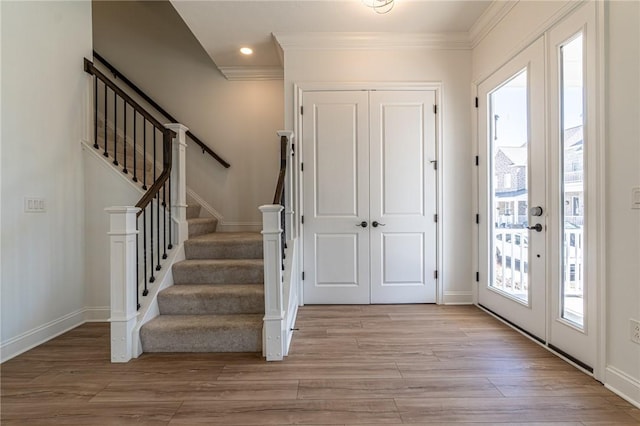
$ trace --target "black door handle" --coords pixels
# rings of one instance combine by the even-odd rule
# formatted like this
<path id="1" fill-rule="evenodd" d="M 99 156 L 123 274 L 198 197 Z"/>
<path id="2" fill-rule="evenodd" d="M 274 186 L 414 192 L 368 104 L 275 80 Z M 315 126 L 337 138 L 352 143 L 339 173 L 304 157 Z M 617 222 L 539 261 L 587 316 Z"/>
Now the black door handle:
<path id="1" fill-rule="evenodd" d="M 355 225 L 363 228 L 365 228 L 369 225 L 368 224 L 366 221 L 362 221 L 361 223 Z"/>
<path id="2" fill-rule="evenodd" d="M 373 221 L 372 224 L 373 227 L 384 226 L 387 224 L 380 223 L 376 221 Z"/>
<path id="3" fill-rule="evenodd" d="M 537 232 L 541 232 L 543 228 L 541 224 L 538 223 L 533 226 L 526 227 L 528 228 L 526 229 L 535 230 Z"/>

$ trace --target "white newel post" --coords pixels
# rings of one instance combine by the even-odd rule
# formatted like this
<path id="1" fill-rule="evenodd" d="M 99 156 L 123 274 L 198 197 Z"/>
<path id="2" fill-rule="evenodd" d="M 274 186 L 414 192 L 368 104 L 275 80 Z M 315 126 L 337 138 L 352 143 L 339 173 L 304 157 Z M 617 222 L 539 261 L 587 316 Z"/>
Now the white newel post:
<path id="1" fill-rule="evenodd" d="M 284 207 L 280 205 L 264 205 L 259 208 L 263 215 L 263 226 L 264 270 L 265 311 L 264 322 L 264 351 L 267 361 L 283 360 L 284 348 L 284 330 L 285 324 L 283 306 L 283 274 L 281 260 L 281 233 L 280 216 Z"/>
<path id="2" fill-rule="evenodd" d="M 186 214 L 187 205 L 186 200 L 186 137 L 187 127 L 178 123 L 169 123 L 164 126 L 175 132 L 176 136 L 173 141 L 171 181 L 171 192 L 172 214 L 174 219 L 177 223 L 177 229 L 175 243 L 179 245 L 185 241 L 188 237 L 188 228 Z"/>
<path id="3" fill-rule="evenodd" d="M 293 144 L 294 136 L 294 132 L 287 130 L 281 130 L 276 133 L 280 137 L 285 136 L 287 139 L 287 168 L 285 178 L 285 185 L 284 189 L 285 195 L 285 225 L 286 241 L 290 240 L 294 238 L 294 211 L 293 209 L 295 205 L 294 194 L 294 186 L 293 182 L 294 172 Z"/>
<path id="4" fill-rule="evenodd" d="M 138 232 L 136 228 L 136 214 L 140 209 L 136 207 L 113 207 L 105 209 L 110 214 L 110 281 L 111 315 L 110 319 L 111 327 L 111 363 L 126 363 L 133 357 L 133 329 L 136 324 L 138 313 L 136 303 L 137 286 L 136 279 L 136 236 Z"/>

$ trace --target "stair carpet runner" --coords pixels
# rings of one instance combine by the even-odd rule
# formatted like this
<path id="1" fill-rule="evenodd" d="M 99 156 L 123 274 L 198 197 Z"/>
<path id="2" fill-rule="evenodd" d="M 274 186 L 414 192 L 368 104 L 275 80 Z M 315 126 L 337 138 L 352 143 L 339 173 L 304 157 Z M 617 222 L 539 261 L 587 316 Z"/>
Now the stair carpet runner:
<path id="1" fill-rule="evenodd" d="M 200 217 L 201 206 L 191 202 L 187 212 L 189 237 L 185 242 L 186 260 L 174 264 L 172 268 L 174 285 L 163 290 L 158 294 L 159 316 L 142 326 L 140 335 L 144 352 L 260 352 L 262 348 L 262 331 L 264 311 L 263 266 L 263 247 L 262 236 L 258 233 L 226 232 L 216 232 L 217 218 Z M 129 175 L 133 175 L 133 147 L 127 143 L 127 165 Z M 124 164 L 123 139 L 119 137 L 117 156 L 120 170 Z M 142 155 L 137 153 L 137 176 L 141 187 L 143 179 Z M 153 173 L 151 164 L 146 162 L 147 188 L 153 183 Z M 109 159 L 113 161 L 112 130 L 107 129 Z M 104 152 L 104 139 L 99 132 L 98 143 Z"/>

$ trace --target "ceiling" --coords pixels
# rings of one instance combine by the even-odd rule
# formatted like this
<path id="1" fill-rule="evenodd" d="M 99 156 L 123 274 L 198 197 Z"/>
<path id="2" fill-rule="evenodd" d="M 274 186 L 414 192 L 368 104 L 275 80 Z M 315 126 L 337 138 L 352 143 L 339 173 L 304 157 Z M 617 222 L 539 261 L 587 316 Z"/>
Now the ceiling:
<path id="1" fill-rule="evenodd" d="M 334 40 L 361 35 L 360 39 L 383 40 L 399 36 L 426 37 L 437 36 L 469 41 L 469 34 L 474 28 L 474 24 L 483 18 L 493 1 L 473 0 L 396 0 L 396 5 L 389 13 L 381 15 L 364 6 L 360 0 L 218 0 L 200 1 L 172 0 L 171 3 L 220 70 L 229 78 L 228 71 L 244 70 L 258 69 L 265 70 L 283 68 L 279 44 L 282 38 L 290 41 L 299 36 L 304 40 L 309 40 L 310 33 Z M 251 47 L 255 52 L 250 56 L 242 55 L 238 50 L 243 46 Z"/>

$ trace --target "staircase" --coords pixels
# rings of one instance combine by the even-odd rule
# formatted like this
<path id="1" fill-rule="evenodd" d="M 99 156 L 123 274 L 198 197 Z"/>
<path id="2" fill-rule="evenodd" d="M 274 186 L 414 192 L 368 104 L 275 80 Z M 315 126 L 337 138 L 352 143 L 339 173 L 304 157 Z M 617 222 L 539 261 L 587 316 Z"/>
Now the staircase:
<path id="1" fill-rule="evenodd" d="M 174 285 L 161 291 L 158 296 L 160 315 L 142 327 L 140 335 L 144 352 L 260 352 L 262 348 L 262 333 L 264 308 L 262 236 L 257 233 L 215 233 L 217 220 L 209 218 L 198 218 L 200 206 L 190 206 L 187 212 L 189 227 L 189 239 L 185 241 L 186 260 L 173 264 Z"/>
<path id="2" fill-rule="evenodd" d="M 263 241 L 260 233 L 216 233 L 217 219 L 210 217 L 200 217 L 201 206 L 191 202 L 187 211 L 189 239 L 185 241 L 186 260 L 173 265 L 172 271 L 175 285 L 160 292 L 158 296 L 160 316 L 141 327 L 141 339 L 144 352 L 260 352 L 262 348 L 262 332 L 264 311 L 263 266 Z M 122 171 L 125 164 L 125 143 L 122 136 L 118 134 L 117 150 L 114 154 L 113 129 L 107 125 L 107 148 L 108 160 Z M 137 185 L 142 188 L 145 175 L 147 188 L 153 183 L 153 164 L 140 152 L 136 152 L 136 167 Z M 127 141 L 126 150 L 126 164 L 129 178 L 134 178 L 133 159 L 134 147 Z M 98 138 L 99 152 L 104 153 L 104 122 L 99 122 Z"/>

